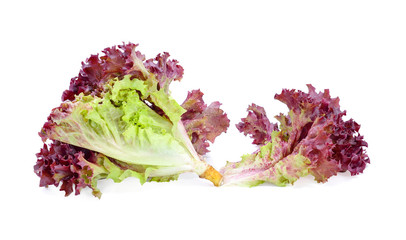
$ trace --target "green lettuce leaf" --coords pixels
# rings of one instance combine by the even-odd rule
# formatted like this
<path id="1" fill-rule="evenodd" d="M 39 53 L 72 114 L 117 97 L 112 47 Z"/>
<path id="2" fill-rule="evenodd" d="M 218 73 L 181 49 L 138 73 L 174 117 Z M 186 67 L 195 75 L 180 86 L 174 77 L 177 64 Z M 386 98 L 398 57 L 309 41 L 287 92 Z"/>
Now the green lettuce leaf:
<path id="1" fill-rule="evenodd" d="M 74 101 L 63 102 L 60 107 L 54 109 L 41 132 L 42 138 L 55 140 L 101 153 L 124 164 L 129 168 L 140 168 L 144 169 L 142 178 L 160 181 L 176 179 L 178 174 L 185 172 L 194 172 L 200 176 L 208 179 L 216 185 L 220 185 L 221 175 L 217 173 L 209 174 L 205 171 L 216 171 L 199 157 L 188 137 L 180 118 L 185 111 L 163 88 L 158 88 L 158 82 L 152 74 L 147 76 L 147 80 L 142 80 L 126 75 L 121 79 L 115 78 L 106 84 L 102 97 L 79 94 Z M 161 108 L 164 114 L 160 114 L 152 108 Z M 128 173 L 119 176 L 127 176 Z"/>

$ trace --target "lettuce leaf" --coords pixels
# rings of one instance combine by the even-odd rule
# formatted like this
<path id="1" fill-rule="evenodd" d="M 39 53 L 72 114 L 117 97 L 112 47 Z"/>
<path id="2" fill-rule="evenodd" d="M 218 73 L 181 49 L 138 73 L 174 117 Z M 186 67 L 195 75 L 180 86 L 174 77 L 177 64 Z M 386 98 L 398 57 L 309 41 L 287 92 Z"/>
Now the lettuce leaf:
<path id="1" fill-rule="evenodd" d="M 345 111 L 340 111 L 339 98 L 331 98 L 328 90 L 317 94 L 313 85 L 308 85 L 309 93 L 300 91 L 284 89 L 281 94 L 276 94 L 275 98 L 286 104 L 289 109 L 289 113 L 276 116 L 280 126 L 270 123 L 263 108 L 253 104 L 248 109 L 248 116 L 242 119 L 241 123 L 237 124 L 237 128 L 246 135 L 250 135 L 254 139 L 253 143 L 259 145 L 259 149 L 251 154 L 244 155 L 239 163 L 229 162 L 221 171 L 224 177 L 222 183 L 250 186 L 255 186 L 265 182 L 269 182 L 279 186 L 291 185 L 301 177 L 312 174 L 317 182 L 326 182 L 330 177 L 335 175 L 339 172 L 350 171 L 351 175 L 361 174 L 370 160 L 364 148 L 367 144 L 359 133 L 360 125 L 353 120 L 344 121 Z"/>
<path id="2" fill-rule="evenodd" d="M 208 164 L 200 160 L 190 143 L 189 139 L 180 120 L 182 115 L 185 111 L 175 100 L 165 93 L 163 88 L 157 90 L 157 80 L 151 76 L 147 81 L 132 79 L 130 75 L 126 75 L 121 81 L 117 78 L 111 80 L 107 85 L 110 89 L 102 97 L 78 95 L 74 102 L 65 102 L 58 108 L 54 109 L 42 131 L 43 137 L 56 140 L 94 151 L 128 164 L 148 166 L 148 176 L 155 177 L 169 176 L 184 172 L 193 171 L 200 175 L 208 168 Z M 160 115 L 150 108 L 146 102 L 153 103 L 165 112 L 165 116 Z M 218 185 L 221 179 L 216 179 L 214 184 Z"/>
<path id="3" fill-rule="evenodd" d="M 199 155 L 203 155 L 208 152 L 209 142 L 214 143 L 215 139 L 229 127 L 230 121 L 224 111 L 220 109 L 221 103 L 216 101 L 207 106 L 204 102 L 202 98 L 204 94 L 199 90 L 194 90 L 189 92 L 186 99 L 181 106 L 187 111 L 182 116 L 182 121 L 194 147 Z"/>
<path id="4" fill-rule="evenodd" d="M 128 177 L 135 177 L 139 179 L 142 184 L 147 180 L 141 169 L 134 170 L 122 168 L 102 154 L 87 150 L 57 141 L 56 141 L 49 147 L 45 144 L 38 155 L 38 160 L 34 168 L 35 172 L 40 178 L 40 186 L 45 187 L 52 185 L 58 186 L 61 183 L 60 191 L 65 191 L 65 196 L 70 195 L 74 190 L 76 195 L 80 194 L 81 190 L 86 187 L 92 188 L 92 194 L 100 199 L 101 193 L 97 186 L 98 179 L 111 179 L 115 182 L 120 182 Z"/>
<path id="5" fill-rule="evenodd" d="M 266 118 L 266 113 L 263 107 L 259 106 L 255 104 L 251 104 L 247 109 L 248 113 L 247 117 L 241 119 L 241 122 L 236 125 L 237 129 L 245 135 L 250 135 L 253 140 L 253 144 L 259 145 L 263 145 L 266 141 L 271 141 L 271 135 L 272 131 L 277 130 L 279 125 L 271 123 L 267 117 Z"/>

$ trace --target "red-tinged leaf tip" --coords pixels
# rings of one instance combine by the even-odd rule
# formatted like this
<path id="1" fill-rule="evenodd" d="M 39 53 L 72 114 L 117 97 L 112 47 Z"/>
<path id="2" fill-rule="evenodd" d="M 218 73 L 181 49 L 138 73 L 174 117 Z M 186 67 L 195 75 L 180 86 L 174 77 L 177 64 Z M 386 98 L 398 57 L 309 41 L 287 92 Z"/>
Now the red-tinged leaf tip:
<path id="1" fill-rule="evenodd" d="M 204 95 L 199 89 L 197 90 L 193 90 L 189 92 L 184 102 L 183 102 L 181 106 L 186 110 L 187 110 L 182 116 L 182 120 L 189 120 L 194 118 L 198 115 L 202 113 L 207 107 L 208 106 L 204 103 L 203 96 Z"/>
<path id="2" fill-rule="evenodd" d="M 183 67 L 179 65 L 177 60 L 168 60 L 170 54 L 166 52 L 162 54 L 158 54 L 154 59 L 149 59 L 145 61 L 144 66 L 152 73 L 156 76 L 159 82 L 159 87 L 165 89 L 166 93 L 168 91 L 168 87 L 172 81 L 176 80 L 179 81 L 182 79 L 184 71 Z"/>
<path id="3" fill-rule="evenodd" d="M 289 109 L 294 112 L 300 114 L 303 109 L 305 115 L 309 117 L 314 121 L 317 116 L 324 115 L 330 116 L 331 115 L 337 115 L 341 114 L 345 115 L 345 113 L 340 110 L 339 102 L 339 98 L 331 98 L 328 88 L 324 92 L 316 93 L 315 88 L 310 84 L 308 84 L 309 93 L 307 93 L 293 89 L 291 90 L 283 89 L 281 93 L 275 95 L 275 99 L 276 99 L 286 104 Z"/>
<path id="4" fill-rule="evenodd" d="M 333 153 L 333 157 L 339 164 L 341 168 L 340 171 L 344 172 L 348 170 L 352 175 L 356 175 L 363 172 L 366 167 L 366 164 L 370 163 L 369 157 L 366 153 L 365 147 L 369 147 L 367 143 L 359 133 L 360 125 L 352 119 L 345 121 L 340 118 L 335 121 L 334 132 L 331 136 L 331 138 L 335 144 L 334 148 L 332 149 Z"/>
<path id="5" fill-rule="evenodd" d="M 88 187 L 92 188 L 91 184 L 89 179 L 93 176 L 93 172 L 90 167 L 83 163 L 85 161 L 89 163 L 96 163 L 96 157 L 97 153 L 89 150 L 77 147 L 57 141 L 53 141 L 48 145 L 44 144 L 43 148 L 36 154 L 37 158 L 37 162 L 34 167 L 34 171 L 40 178 L 40 187 L 46 187 L 51 185 L 58 186 L 61 184 L 60 190 L 65 192 L 65 196 L 70 195 L 75 190 L 76 195 L 80 193 L 81 189 Z"/>
<path id="6" fill-rule="evenodd" d="M 181 106 L 187 111 L 182 116 L 182 121 L 194 147 L 198 154 L 203 155 L 210 151 L 208 149 L 209 145 L 209 141 L 213 143 L 217 137 L 228 129 L 230 122 L 225 112 L 220 109 L 221 104 L 218 102 L 214 102 L 207 106 L 203 100 L 203 93 L 199 90 L 194 90 L 189 92 L 186 99 Z"/>
<path id="7" fill-rule="evenodd" d="M 53 134 L 53 130 L 56 125 L 56 123 L 54 123 L 60 119 L 63 119 L 70 115 L 74 105 L 72 102 L 64 102 L 58 107 L 54 108 L 50 114 L 47 119 L 47 122 L 45 122 L 40 132 L 38 133 L 44 143 L 47 140 L 52 138 L 49 136 Z"/>
<path id="8" fill-rule="evenodd" d="M 249 135 L 253 140 L 253 144 L 262 145 L 271 140 L 271 132 L 278 130 L 277 124 L 270 123 L 270 122 L 263 107 L 259 106 L 255 104 L 251 104 L 247 109 L 248 113 L 247 117 L 241 119 L 241 122 L 236 125 L 237 129 L 245 135 Z"/>
<path id="9" fill-rule="evenodd" d="M 179 65 L 177 60 L 168 60 L 169 53 L 158 54 L 157 58 L 145 60 L 145 56 L 140 52 L 135 50 L 138 44 L 128 43 L 103 49 L 101 56 L 92 54 L 83 64 L 77 76 L 71 79 L 69 89 L 65 91 L 62 96 L 62 101 L 68 100 L 73 101 L 76 95 L 82 93 L 85 95 L 94 95 L 99 96 L 104 90 L 103 85 L 110 79 L 123 76 L 129 74 L 139 79 L 145 79 L 145 68 L 151 73 L 155 74 L 159 82 L 160 87 L 167 90 L 170 83 L 174 80 L 180 80 L 183 75 L 183 68 Z"/>

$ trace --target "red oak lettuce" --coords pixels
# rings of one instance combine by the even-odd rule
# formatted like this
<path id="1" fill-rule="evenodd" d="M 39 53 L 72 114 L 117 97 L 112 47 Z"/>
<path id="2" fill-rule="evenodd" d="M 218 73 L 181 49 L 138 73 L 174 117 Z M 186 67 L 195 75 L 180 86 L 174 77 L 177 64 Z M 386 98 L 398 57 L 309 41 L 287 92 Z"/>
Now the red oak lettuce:
<path id="1" fill-rule="evenodd" d="M 339 98 L 331 98 L 328 90 L 317 93 L 312 85 L 308 85 L 308 93 L 300 91 L 284 89 L 281 94 L 276 94 L 274 98 L 288 105 L 289 113 L 276 116 L 280 126 L 270 123 L 262 107 L 252 104 L 248 109 L 248 116 L 242 119 L 241 123 L 237 124 L 237 128 L 246 135 L 250 135 L 254 139 L 253 143 L 259 145 L 259 149 L 251 154 L 244 155 L 241 161 L 235 163 L 229 162 L 222 170 L 224 184 L 236 184 L 252 186 L 265 182 L 269 182 L 281 186 L 292 184 L 299 178 L 309 174 L 313 175 L 317 182 L 325 182 L 331 177 L 340 172 L 350 171 L 351 175 L 361 174 L 370 160 L 365 150 L 367 143 L 359 133 L 360 126 L 352 119 L 346 121 L 342 119 L 347 112 L 340 110 Z"/>
<path id="2" fill-rule="evenodd" d="M 63 103 L 52 111 L 40 133 L 44 146 L 37 155 L 37 163 L 34 167 L 34 171 L 40 178 L 40 186 L 61 185 L 60 190 L 65 192 L 66 196 L 75 191 L 76 195 L 85 187 L 91 188 L 94 195 L 100 197 L 101 193 L 97 188 L 97 180 L 110 178 L 117 182 L 131 176 L 139 178 L 142 183 L 146 181 L 167 181 L 175 179 L 181 172 L 192 171 L 198 173 L 200 177 L 208 179 L 216 185 L 220 185 L 221 175 L 205 162 L 201 156 L 208 152 L 209 141 L 214 142 L 215 138 L 228 129 L 229 123 L 227 116 L 220 108 L 220 103 L 215 102 L 207 106 L 203 101 L 200 89 L 190 92 L 181 107 L 170 95 L 169 86 L 172 81 L 181 81 L 184 70 L 176 60 L 169 60 L 169 53 L 158 54 L 154 59 L 148 59 L 136 49 L 136 44 L 129 43 L 104 49 L 102 55 L 92 55 L 84 62 L 78 76 L 71 79 L 69 89 L 63 92 L 62 99 Z"/>

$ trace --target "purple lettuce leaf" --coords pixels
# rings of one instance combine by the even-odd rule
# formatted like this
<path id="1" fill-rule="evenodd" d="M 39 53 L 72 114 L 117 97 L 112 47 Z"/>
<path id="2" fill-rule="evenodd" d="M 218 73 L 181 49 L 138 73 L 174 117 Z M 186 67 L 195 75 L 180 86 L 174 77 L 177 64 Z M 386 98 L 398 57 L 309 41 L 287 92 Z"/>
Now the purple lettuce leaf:
<path id="1" fill-rule="evenodd" d="M 182 116 L 182 121 L 194 147 L 199 155 L 203 155 L 208 152 L 209 142 L 214 143 L 215 139 L 222 133 L 227 131 L 230 121 L 224 111 L 220 109 L 221 104 L 217 101 L 212 103 L 208 106 L 203 102 L 203 93 L 199 90 L 194 90 L 189 92 L 186 99 L 181 106 L 187 111 Z"/>
<path id="2" fill-rule="evenodd" d="M 264 108 L 259 106 L 255 104 L 251 104 L 247 109 L 248 113 L 247 117 L 241 119 L 241 122 L 236 125 L 237 129 L 245 135 L 249 135 L 253 140 L 253 144 L 260 145 L 264 145 L 266 142 L 271 141 L 271 136 L 272 132 L 278 130 L 278 125 L 270 122 L 266 115 Z"/>
<path id="3" fill-rule="evenodd" d="M 115 182 L 120 182 L 128 177 L 134 177 L 139 178 L 142 184 L 147 180 L 146 174 L 147 170 L 141 166 L 125 164 L 99 153 L 83 148 L 64 143 L 52 139 L 48 145 L 45 143 L 42 149 L 36 154 L 37 158 L 37 162 L 34 167 L 34 171 L 40 178 L 40 187 L 47 187 L 53 185 L 60 188 L 60 191 L 65 191 L 65 196 L 69 196 L 74 191 L 76 196 L 80 194 L 82 189 L 87 188 L 92 189 L 92 194 L 100 199 L 102 192 L 97 188 L 97 184 L 100 179 L 111 179 Z"/>
<path id="4" fill-rule="evenodd" d="M 158 78 L 160 88 L 163 88 L 168 94 L 170 83 L 175 80 L 179 81 L 182 79 L 184 71 L 183 67 L 179 65 L 177 60 L 168 60 L 170 54 L 166 52 L 162 54 L 158 54 L 155 59 L 150 59 L 146 60 L 144 64 L 148 71 L 154 74 Z"/>
<path id="5" fill-rule="evenodd" d="M 34 171 L 40 178 L 40 187 L 46 187 L 50 185 L 59 186 L 61 183 L 60 190 L 65 192 L 65 196 L 69 195 L 74 191 L 77 196 L 83 188 L 88 187 L 93 188 L 93 195 L 100 197 L 100 192 L 96 187 L 91 185 L 91 178 L 95 176 L 91 165 L 96 165 L 97 163 L 98 154 L 92 151 L 56 141 L 53 141 L 49 146 L 45 144 L 37 155 L 37 162 L 34 167 Z"/>

